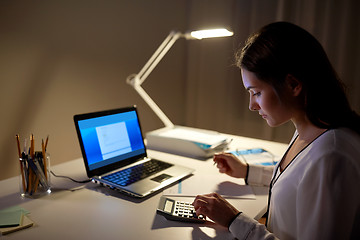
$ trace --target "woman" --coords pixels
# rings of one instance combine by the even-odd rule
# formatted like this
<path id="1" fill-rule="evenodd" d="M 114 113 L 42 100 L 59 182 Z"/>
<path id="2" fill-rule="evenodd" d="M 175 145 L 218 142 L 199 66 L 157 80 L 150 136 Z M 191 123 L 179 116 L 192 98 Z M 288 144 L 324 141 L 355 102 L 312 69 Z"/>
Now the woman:
<path id="1" fill-rule="evenodd" d="M 270 185 L 267 227 L 243 214 L 216 193 L 196 197 L 193 203 L 197 213 L 207 216 L 218 224 L 228 227 L 231 233 L 239 239 L 360 239 L 360 147 L 360 118 L 350 107 L 342 84 L 337 76 L 322 47 L 314 37 L 302 28 L 287 22 L 278 22 L 267 25 L 249 38 L 244 48 L 236 54 L 237 65 L 240 69 L 244 86 L 250 95 L 249 107 L 251 111 L 257 111 L 270 127 L 275 127 L 291 121 L 296 129 L 294 136 L 283 158 L 275 167 L 272 177 L 268 177 L 269 168 L 254 166 L 248 166 L 232 155 L 223 153 L 214 156 L 214 160 L 220 172 L 234 177 L 247 179 L 248 184 L 266 184 Z"/>

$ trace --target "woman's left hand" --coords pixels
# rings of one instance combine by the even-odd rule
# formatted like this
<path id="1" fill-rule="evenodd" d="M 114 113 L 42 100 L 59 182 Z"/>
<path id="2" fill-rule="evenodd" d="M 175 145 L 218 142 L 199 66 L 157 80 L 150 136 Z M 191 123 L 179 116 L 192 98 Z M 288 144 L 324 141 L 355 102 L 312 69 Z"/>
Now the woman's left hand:
<path id="1" fill-rule="evenodd" d="M 197 196 L 192 204 L 196 210 L 196 214 L 205 216 L 211 219 L 215 222 L 225 227 L 229 227 L 232 221 L 239 212 L 235 207 L 234 207 L 227 201 L 217 193 L 210 193 L 212 194 L 200 195 Z"/>

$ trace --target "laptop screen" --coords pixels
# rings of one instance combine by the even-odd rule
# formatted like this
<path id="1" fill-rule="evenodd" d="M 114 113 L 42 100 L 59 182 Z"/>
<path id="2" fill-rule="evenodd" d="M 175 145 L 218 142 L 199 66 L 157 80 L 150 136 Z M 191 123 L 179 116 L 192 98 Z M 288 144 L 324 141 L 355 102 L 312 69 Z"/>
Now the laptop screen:
<path id="1" fill-rule="evenodd" d="M 146 150 L 144 144 L 137 112 L 135 107 L 131 107 L 129 108 L 125 108 L 107 111 L 79 115 L 75 115 L 74 119 L 84 160 L 89 177 L 96 175 L 100 175 L 104 173 L 126 165 L 146 156 Z"/>

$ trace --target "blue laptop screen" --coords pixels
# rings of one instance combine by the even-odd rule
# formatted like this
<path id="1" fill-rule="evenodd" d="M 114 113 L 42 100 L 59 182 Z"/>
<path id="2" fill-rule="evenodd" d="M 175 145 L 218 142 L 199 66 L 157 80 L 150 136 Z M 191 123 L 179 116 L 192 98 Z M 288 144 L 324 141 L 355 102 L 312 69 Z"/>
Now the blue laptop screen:
<path id="1" fill-rule="evenodd" d="M 146 151 L 144 145 L 140 127 L 138 120 L 136 111 L 134 109 L 133 111 L 125 112 L 82 120 L 78 122 L 79 129 L 89 168 L 89 170 L 93 170 L 99 168 L 139 155 L 144 154 Z"/>

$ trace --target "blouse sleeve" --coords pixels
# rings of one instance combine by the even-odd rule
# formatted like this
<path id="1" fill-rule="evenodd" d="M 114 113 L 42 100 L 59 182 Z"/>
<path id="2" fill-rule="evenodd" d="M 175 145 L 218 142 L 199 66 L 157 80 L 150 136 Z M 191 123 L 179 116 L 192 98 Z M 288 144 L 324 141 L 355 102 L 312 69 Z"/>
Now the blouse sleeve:
<path id="1" fill-rule="evenodd" d="M 270 184 L 274 169 L 274 167 L 272 166 L 254 165 L 250 165 L 249 164 L 247 178 L 246 176 L 245 182 L 250 185 L 256 185 L 269 186 Z"/>
<path id="2" fill-rule="evenodd" d="M 359 225 L 360 193 L 359 189 L 360 179 L 358 166 L 343 154 L 339 153 L 333 153 L 324 156 L 320 159 L 309 169 L 305 173 L 298 187 L 296 214 L 299 232 L 297 234 L 297 239 L 351 239 L 355 237 L 354 234 L 360 234 Z"/>
<path id="3" fill-rule="evenodd" d="M 255 220 L 249 217 L 246 214 L 242 213 L 231 223 L 230 227 L 229 225 L 229 230 L 236 239 L 241 240 L 261 240 L 259 239 L 270 240 L 277 239 L 274 234 L 273 234 L 266 229 L 265 225 L 261 224 Z"/>
<path id="4" fill-rule="evenodd" d="M 251 240 L 258 240 L 262 239 L 269 240 L 277 239 L 274 234 L 273 234 L 267 230 L 266 226 L 251 218 L 242 212 L 237 218 L 235 218 L 229 227 L 229 230 L 236 239 L 240 240 L 244 239 Z M 246 179 L 246 183 L 252 185 L 258 185 L 269 186 L 273 173 L 274 167 L 265 166 L 261 165 L 249 165 L 248 169 L 248 173 Z"/>

